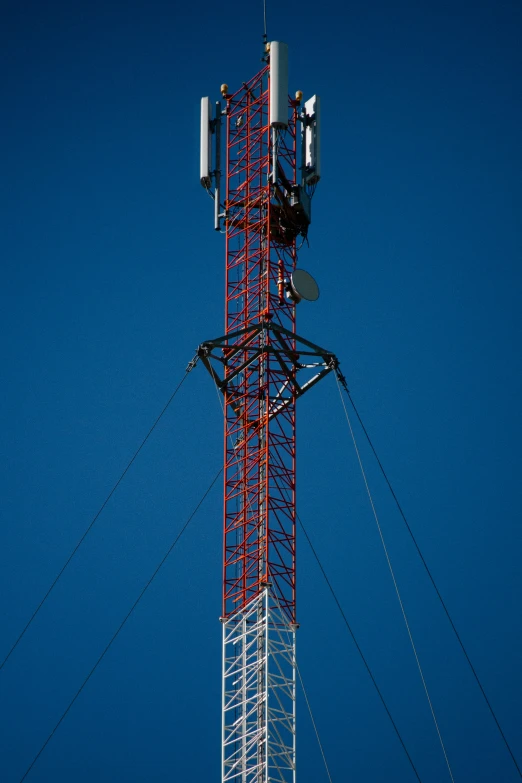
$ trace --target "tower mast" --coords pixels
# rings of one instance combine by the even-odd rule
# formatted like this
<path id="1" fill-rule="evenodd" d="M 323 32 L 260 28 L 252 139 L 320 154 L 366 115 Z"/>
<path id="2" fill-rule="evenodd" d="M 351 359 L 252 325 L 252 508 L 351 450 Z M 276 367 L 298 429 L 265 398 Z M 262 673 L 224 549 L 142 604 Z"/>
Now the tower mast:
<path id="1" fill-rule="evenodd" d="M 215 227 L 226 234 L 225 335 L 200 345 L 199 354 L 224 397 L 224 539 L 222 625 L 223 640 L 222 701 L 222 783 L 295 783 L 296 767 L 296 415 L 296 399 L 338 365 L 334 355 L 296 335 L 296 304 L 303 298 L 316 299 L 319 291 L 310 275 L 296 268 L 298 237 L 306 237 L 310 220 L 310 195 L 319 178 L 318 137 L 318 100 L 314 97 L 301 108 L 301 94 L 288 98 L 288 55 L 285 43 L 267 43 L 263 68 L 233 94 L 222 84 L 223 107 L 218 101 L 213 120 L 209 99 L 202 99 L 201 182 L 208 191 L 214 181 Z M 220 139 L 223 124 L 226 150 L 224 200 L 221 193 Z M 215 168 L 211 159 L 214 146 Z"/>

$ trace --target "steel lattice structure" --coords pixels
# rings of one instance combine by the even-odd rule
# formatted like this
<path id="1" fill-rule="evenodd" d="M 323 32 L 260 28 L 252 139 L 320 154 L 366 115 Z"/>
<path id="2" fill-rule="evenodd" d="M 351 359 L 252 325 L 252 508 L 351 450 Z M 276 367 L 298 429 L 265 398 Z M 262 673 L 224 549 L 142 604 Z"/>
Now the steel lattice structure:
<path id="1" fill-rule="evenodd" d="M 226 122 L 225 200 L 221 208 L 219 192 L 219 154 L 212 176 L 216 181 L 217 228 L 223 220 L 226 237 L 225 335 L 200 345 L 199 354 L 225 399 L 224 463 L 224 547 L 222 620 L 223 630 L 223 726 L 222 783 L 295 783 L 295 765 L 296 501 L 296 399 L 338 365 L 333 354 L 296 335 L 296 296 L 289 284 L 296 266 L 298 237 L 306 236 L 309 220 L 301 205 L 306 191 L 302 182 L 301 127 L 307 119 L 300 109 L 300 97 L 288 100 L 288 115 L 284 123 L 271 122 L 270 91 L 274 89 L 269 53 L 261 71 L 232 95 L 225 84 L 221 89 L 227 106 L 210 124 L 219 137 L 222 114 Z M 202 182 L 207 188 L 211 177 L 202 176 Z"/>

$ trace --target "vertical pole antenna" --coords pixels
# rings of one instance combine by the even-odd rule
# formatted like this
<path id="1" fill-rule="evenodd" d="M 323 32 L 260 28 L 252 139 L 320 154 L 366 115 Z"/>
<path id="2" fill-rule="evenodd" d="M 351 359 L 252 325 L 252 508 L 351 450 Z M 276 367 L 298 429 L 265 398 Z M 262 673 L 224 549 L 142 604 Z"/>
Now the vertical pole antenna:
<path id="1" fill-rule="evenodd" d="M 215 185 L 214 208 L 215 212 L 214 223 L 214 227 L 216 231 L 220 231 L 221 227 L 220 222 L 221 183 L 221 124 L 222 120 L 221 111 L 221 102 L 217 100 L 216 107 L 215 128 L 216 144 L 215 148 L 216 150 L 215 157 L 216 161 L 215 178 Z"/>
<path id="2" fill-rule="evenodd" d="M 263 19 L 264 23 L 263 42 L 263 55 L 267 54 L 266 53 L 267 35 L 267 27 L 266 4 L 266 0 L 263 0 Z"/>

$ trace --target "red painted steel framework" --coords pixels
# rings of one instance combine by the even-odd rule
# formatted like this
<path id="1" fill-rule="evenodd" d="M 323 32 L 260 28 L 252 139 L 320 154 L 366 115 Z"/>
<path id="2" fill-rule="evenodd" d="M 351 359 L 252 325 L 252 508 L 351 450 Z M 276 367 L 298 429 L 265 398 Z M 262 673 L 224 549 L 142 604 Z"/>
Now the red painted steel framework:
<path id="1" fill-rule="evenodd" d="M 275 336 L 271 330 L 260 330 L 244 349 L 231 353 L 225 371 L 225 485 L 223 608 L 224 617 L 244 608 L 260 591 L 266 583 L 271 582 L 281 605 L 295 622 L 295 398 L 275 417 L 271 417 L 280 390 L 287 380 L 287 370 L 270 348 Z M 288 129 L 274 132 L 269 124 L 269 70 L 268 65 L 236 93 L 227 97 L 226 119 L 227 175 L 225 208 L 226 214 L 226 334 L 231 345 L 244 336 L 234 334 L 255 325 L 274 322 L 295 334 L 295 303 L 284 298 L 282 281 L 294 270 L 296 259 L 297 222 L 286 216 L 288 186 L 296 183 L 296 148 L 297 103 L 290 101 L 290 119 Z M 271 170 L 274 140 L 278 145 L 278 177 L 274 184 Z M 249 360 L 252 351 L 258 351 L 260 355 L 236 376 L 236 371 Z M 289 347 L 295 351 L 295 340 L 289 338 Z"/>
<path id="2" fill-rule="evenodd" d="M 296 603 L 295 490 L 296 429 L 295 406 L 296 398 L 338 365 L 334 354 L 296 336 L 296 299 L 289 284 L 296 265 L 298 237 L 306 237 L 309 223 L 300 200 L 305 196 L 305 185 L 297 183 L 302 149 L 297 127 L 307 119 L 300 111 L 300 100 L 288 98 L 288 119 L 285 128 L 270 125 L 270 64 L 233 94 L 223 93 L 226 103 L 226 192 L 221 220 L 225 223 L 226 242 L 225 336 L 201 344 L 199 354 L 225 398 L 224 530 L 223 619 L 243 609 L 270 582 L 277 602 L 291 621 L 295 622 Z M 311 369 L 320 371 L 304 383 L 299 380 Z"/>

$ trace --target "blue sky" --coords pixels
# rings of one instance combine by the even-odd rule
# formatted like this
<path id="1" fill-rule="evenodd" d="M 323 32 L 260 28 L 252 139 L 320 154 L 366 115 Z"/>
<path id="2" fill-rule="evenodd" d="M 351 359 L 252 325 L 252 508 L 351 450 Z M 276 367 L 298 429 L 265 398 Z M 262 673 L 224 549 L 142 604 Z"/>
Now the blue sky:
<path id="1" fill-rule="evenodd" d="M 521 666 L 521 306 L 521 7 L 517 2 L 275 3 L 268 0 L 268 33 L 290 46 L 290 88 L 321 95 L 323 111 L 323 176 L 314 198 L 310 245 L 299 258 L 322 288 L 318 303 L 299 305 L 297 331 L 336 353 L 367 427 L 520 765 L 522 761 Z M 2 504 L 0 534 L 0 658 L 8 650 L 177 384 L 198 344 L 223 332 L 224 243 L 212 230 L 212 204 L 199 185 L 199 101 L 202 94 L 217 98 L 222 81 L 234 89 L 259 70 L 262 2 L 247 7 L 157 2 L 3 3 L 1 252 L 2 264 Z M 221 646 L 220 607 L 222 500 L 218 484 L 28 777 L 32 781 L 206 781 L 219 779 Z M 215 391 L 201 366 L 190 377 L 0 676 L 0 771 L 5 783 L 19 780 L 222 463 L 221 414 Z M 424 782 L 449 780 L 402 620 L 333 379 L 327 379 L 302 400 L 298 412 L 298 508 Z M 298 659 L 334 781 L 407 781 L 415 779 L 303 538 L 298 540 Z M 448 626 L 388 493 L 357 431 L 372 490 L 456 781 L 516 781 L 517 774 Z M 299 781 L 327 780 L 301 695 L 298 720 Z"/>

